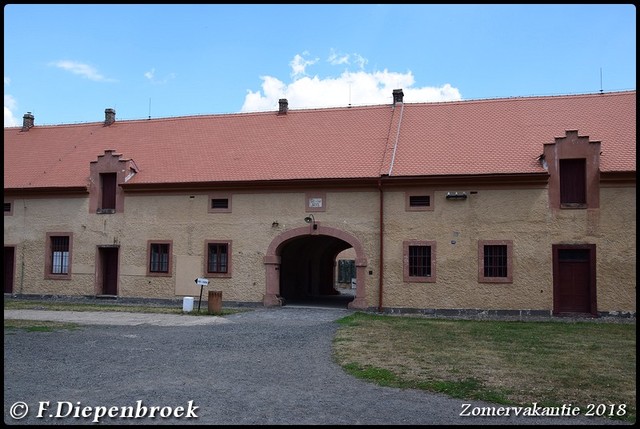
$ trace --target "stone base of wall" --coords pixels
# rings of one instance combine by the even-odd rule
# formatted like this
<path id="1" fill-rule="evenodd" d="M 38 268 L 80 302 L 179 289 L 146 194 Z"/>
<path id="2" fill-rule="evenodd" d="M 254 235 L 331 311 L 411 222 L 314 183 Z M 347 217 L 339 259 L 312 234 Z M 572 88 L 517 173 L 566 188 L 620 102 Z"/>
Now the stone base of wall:
<path id="1" fill-rule="evenodd" d="M 430 309 L 408 308 L 384 308 L 382 312 L 378 312 L 378 307 L 370 307 L 359 310 L 371 313 L 397 315 L 412 315 L 435 318 L 465 319 L 472 320 L 498 320 L 547 321 L 551 320 L 572 322 L 579 321 L 613 321 L 635 323 L 636 317 L 636 312 L 599 312 L 597 316 L 585 315 L 580 314 L 556 316 L 549 310 L 493 310 L 471 309 Z M 105 304 L 141 305 L 176 307 L 182 308 L 183 298 L 162 299 L 158 298 L 140 298 L 113 296 L 102 296 L 88 295 L 82 296 L 60 295 L 12 294 L 4 294 L 5 301 L 11 299 L 58 302 Z M 264 307 L 263 302 L 223 301 L 221 306 L 236 308 L 251 308 Z M 197 307 L 199 302 L 206 307 L 207 299 L 205 294 L 200 302 L 198 296 L 194 300 L 194 307 Z"/>
<path id="2" fill-rule="evenodd" d="M 169 299 L 157 298 L 143 298 L 112 296 L 104 296 L 86 295 L 82 296 L 62 295 L 13 294 L 4 294 L 5 301 L 13 299 L 39 301 L 94 304 L 101 304 L 144 305 L 182 308 L 183 301 L 182 297 Z M 223 308 L 224 306 L 237 308 L 242 307 L 250 308 L 257 307 L 263 307 L 262 302 L 248 302 L 226 301 L 222 300 Z M 201 302 L 206 308 L 207 298 L 206 293 L 202 298 Z M 193 306 L 197 307 L 199 301 L 199 297 L 195 297 Z"/>
<path id="3" fill-rule="evenodd" d="M 471 309 L 430 309 L 408 308 L 384 308 L 381 314 L 402 315 L 417 315 L 435 318 L 441 318 L 485 320 L 542 320 L 546 321 L 551 319 L 561 321 L 623 320 L 627 320 L 635 322 L 636 312 L 599 312 L 597 316 L 585 315 L 581 314 L 556 316 L 550 310 L 493 310 Z M 380 314 L 377 307 L 369 307 L 366 311 Z"/>

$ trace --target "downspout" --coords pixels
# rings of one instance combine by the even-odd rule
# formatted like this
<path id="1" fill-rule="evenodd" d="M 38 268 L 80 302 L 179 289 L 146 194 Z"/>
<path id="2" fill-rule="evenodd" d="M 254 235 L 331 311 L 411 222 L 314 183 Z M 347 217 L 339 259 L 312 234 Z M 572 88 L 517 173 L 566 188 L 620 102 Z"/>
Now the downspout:
<path id="1" fill-rule="evenodd" d="M 382 184 L 382 180 L 380 177 L 378 181 L 379 197 L 379 299 L 378 312 L 382 313 L 383 305 L 383 288 L 384 266 L 384 207 L 384 201 Z"/>

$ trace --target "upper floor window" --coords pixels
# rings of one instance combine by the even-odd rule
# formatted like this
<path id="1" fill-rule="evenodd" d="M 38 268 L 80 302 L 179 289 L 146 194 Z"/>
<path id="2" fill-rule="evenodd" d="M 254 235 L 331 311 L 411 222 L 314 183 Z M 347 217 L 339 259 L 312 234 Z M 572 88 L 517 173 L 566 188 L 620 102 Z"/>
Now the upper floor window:
<path id="1" fill-rule="evenodd" d="M 4 199 L 4 215 L 12 215 L 13 213 L 13 201 L 11 200 Z"/>
<path id="2" fill-rule="evenodd" d="M 512 241 L 508 240 L 480 240 L 478 247 L 478 262 L 479 282 L 486 283 L 512 283 Z"/>
<path id="3" fill-rule="evenodd" d="M 172 276 L 172 241 L 148 241 L 148 268 L 147 275 L 152 276 Z"/>
<path id="4" fill-rule="evenodd" d="M 581 207 L 586 205 L 586 159 L 582 158 L 578 159 L 559 159 L 560 191 L 560 200 L 561 206 L 569 206 Z"/>
<path id="5" fill-rule="evenodd" d="M 72 233 L 47 233 L 46 240 L 45 278 L 56 279 L 70 279 L 71 273 L 72 237 Z"/>
<path id="6" fill-rule="evenodd" d="M 103 213 L 110 212 L 115 212 L 116 206 L 117 175 L 116 173 L 100 173 L 100 177 L 102 198 L 101 210 Z"/>
<path id="7" fill-rule="evenodd" d="M 436 282 L 436 271 L 435 256 L 436 245 L 435 241 L 427 241 L 412 240 L 403 242 L 403 278 L 404 282 Z"/>
<path id="8" fill-rule="evenodd" d="M 215 193 L 209 195 L 208 200 L 208 213 L 230 213 L 232 210 L 231 204 L 232 202 L 231 195 L 226 193 Z"/>
<path id="9" fill-rule="evenodd" d="M 433 211 L 433 192 L 421 191 L 413 191 L 405 193 L 405 211 Z"/>

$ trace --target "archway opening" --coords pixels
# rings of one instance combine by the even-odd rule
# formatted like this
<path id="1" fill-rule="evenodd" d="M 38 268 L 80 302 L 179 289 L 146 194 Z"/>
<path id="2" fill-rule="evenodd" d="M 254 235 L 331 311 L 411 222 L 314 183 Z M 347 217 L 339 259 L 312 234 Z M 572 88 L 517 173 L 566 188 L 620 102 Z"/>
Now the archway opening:
<path id="1" fill-rule="evenodd" d="M 346 289 L 338 286 L 337 256 L 347 249 L 351 249 L 352 245 L 336 237 L 325 235 L 303 235 L 292 239 L 282 244 L 280 251 L 280 276 L 279 281 L 280 297 L 284 299 L 284 305 L 310 305 L 340 307 L 347 308 L 348 304 L 355 299 L 355 289 Z"/>

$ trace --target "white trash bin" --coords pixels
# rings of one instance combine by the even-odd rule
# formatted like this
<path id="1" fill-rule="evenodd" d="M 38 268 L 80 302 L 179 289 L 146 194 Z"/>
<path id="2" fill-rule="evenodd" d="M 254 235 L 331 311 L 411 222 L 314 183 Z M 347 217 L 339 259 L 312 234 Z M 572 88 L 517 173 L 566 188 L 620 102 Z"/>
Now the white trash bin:
<path id="1" fill-rule="evenodd" d="M 189 312 L 193 311 L 194 298 L 192 297 L 184 297 L 183 300 L 183 312 Z"/>

